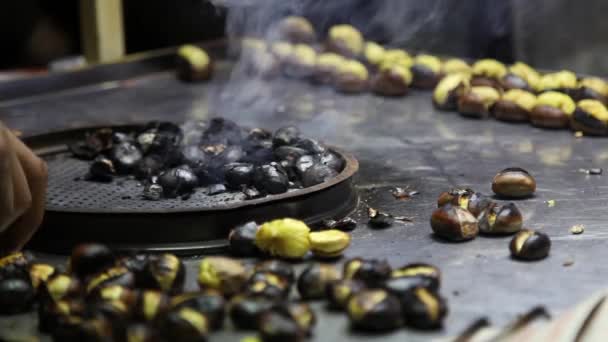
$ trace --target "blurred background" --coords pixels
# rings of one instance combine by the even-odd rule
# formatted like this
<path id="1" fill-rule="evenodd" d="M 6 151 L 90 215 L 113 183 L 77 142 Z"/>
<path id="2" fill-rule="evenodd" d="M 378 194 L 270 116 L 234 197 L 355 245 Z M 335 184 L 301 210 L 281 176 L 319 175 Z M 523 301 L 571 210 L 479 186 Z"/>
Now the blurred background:
<path id="1" fill-rule="evenodd" d="M 608 72 L 608 59 L 603 57 L 608 51 L 605 40 L 608 35 L 608 23 L 602 16 L 608 9 L 608 2 L 601 0 L 587 0 L 580 2 L 561 0 L 472 0 L 468 1 L 450 0 L 333 0 L 276 1 L 218 0 L 213 2 L 202 0 L 107 0 L 121 7 L 117 20 L 124 26 L 115 28 L 124 32 L 124 53 L 129 54 L 182 44 L 221 38 L 227 35 L 251 34 L 268 26 L 271 21 L 289 14 L 299 14 L 309 18 L 320 32 L 337 23 L 351 23 L 363 31 L 368 39 L 417 51 L 476 58 L 491 57 L 507 62 L 522 60 L 538 68 L 553 69 L 567 68 L 577 72 L 604 75 Z M 103 2 L 98 0 L 63 0 L 59 1 L 21 0 L 0 2 L 0 40 L 3 52 L 0 56 L 0 69 L 6 70 L 47 68 L 51 63 L 67 59 L 80 62 L 88 40 L 95 39 L 87 29 L 96 20 L 90 7 Z"/>

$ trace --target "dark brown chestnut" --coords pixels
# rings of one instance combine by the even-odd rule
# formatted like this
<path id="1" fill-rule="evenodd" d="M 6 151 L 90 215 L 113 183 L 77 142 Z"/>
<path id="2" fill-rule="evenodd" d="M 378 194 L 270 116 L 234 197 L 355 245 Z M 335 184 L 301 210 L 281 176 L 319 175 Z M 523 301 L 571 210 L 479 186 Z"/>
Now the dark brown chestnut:
<path id="1" fill-rule="evenodd" d="M 292 284 L 295 280 L 295 274 L 292 266 L 290 263 L 276 259 L 270 259 L 272 260 L 263 261 L 256 264 L 254 268 L 255 272 L 271 272 L 279 275 L 285 278 Z"/>
<path id="2" fill-rule="evenodd" d="M 248 280 L 250 275 L 249 271 L 245 267 L 242 262 L 234 259 L 223 257 L 205 257 L 201 262 L 199 266 L 198 283 L 201 289 L 213 289 L 219 291 L 225 296 L 230 297 L 241 291 Z"/>
<path id="3" fill-rule="evenodd" d="M 364 91 L 367 89 L 369 78 L 369 74 L 367 68 L 361 63 L 355 60 L 346 60 L 341 65 L 336 75 L 334 85 L 337 90 L 344 93 L 359 93 Z"/>
<path id="4" fill-rule="evenodd" d="M 473 189 L 467 188 L 455 188 L 448 191 L 442 192 L 438 197 L 437 203 L 437 207 L 440 208 L 446 204 L 450 203 L 455 204 L 460 206 L 461 200 L 465 198 L 467 199 L 471 197 L 475 193 Z"/>
<path id="5" fill-rule="evenodd" d="M 422 287 L 427 288 L 433 291 L 437 291 L 440 287 L 441 279 L 440 270 L 436 267 L 428 264 L 420 263 L 413 263 L 394 269 L 392 272 L 390 278 L 385 282 L 385 287 L 388 291 L 397 295 L 413 289 L 417 287 Z"/>
<path id="6" fill-rule="evenodd" d="M 530 120 L 530 114 L 536 104 L 536 96 L 533 94 L 524 90 L 518 89 L 512 89 L 502 94 L 501 99 L 496 102 L 493 108 L 493 114 L 496 119 L 511 122 L 526 122 Z"/>
<path id="7" fill-rule="evenodd" d="M 366 289 L 365 283 L 359 280 L 355 279 L 342 279 L 331 282 L 327 285 L 326 290 L 326 294 L 329 304 L 330 308 L 336 310 L 342 310 L 345 308 L 350 297 Z"/>
<path id="8" fill-rule="evenodd" d="M 340 274 L 334 265 L 330 264 L 313 263 L 302 272 L 298 278 L 297 283 L 297 288 L 301 298 L 307 300 L 320 299 L 324 297 L 327 284 L 340 278 Z"/>
<path id="9" fill-rule="evenodd" d="M 506 66 L 502 63 L 496 60 L 492 59 L 481 59 L 476 62 L 472 65 L 473 77 L 471 81 L 471 86 L 484 86 L 498 88 L 500 87 L 500 80 L 507 74 L 507 70 Z"/>
<path id="10" fill-rule="evenodd" d="M 479 224 L 479 232 L 486 234 L 512 234 L 522 230 L 523 221 L 522 214 L 514 203 L 509 203 L 504 205 L 500 205 L 493 203 L 484 210 L 478 218 Z"/>
<path id="11" fill-rule="evenodd" d="M 115 266 L 102 271 L 99 273 L 90 277 L 86 283 L 86 293 L 90 295 L 95 293 L 105 286 L 118 285 L 130 288 L 134 288 L 136 284 L 136 279 L 134 274 L 125 267 L 121 266 Z"/>
<path id="12" fill-rule="evenodd" d="M 521 89 L 530 92 L 534 92 L 539 89 L 541 77 L 538 72 L 528 65 L 521 62 L 516 62 L 508 68 L 508 72 L 500 80 L 501 87 L 506 90 L 515 89 Z"/>
<path id="13" fill-rule="evenodd" d="M 137 293 L 133 309 L 133 318 L 142 321 L 156 321 L 164 316 L 169 311 L 171 302 L 169 297 L 161 291 L 155 290 L 144 290 L 138 293 Z"/>
<path id="14" fill-rule="evenodd" d="M 454 74 L 449 74 L 440 81 L 435 88 L 433 94 L 433 103 L 437 109 L 448 111 L 456 110 L 458 107 L 458 100 L 462 94 L 468 92 L 470 85 L 470 76 L 466 74 L 458 73 Z"/>
<path id="15" fill-rule="evenodd" d="M 38 316 L 39 322 L 38 327 L 40 332 L 48 333 L 54 331 L 59 328 L 62 323 L 67 317 L 82 317 L 86 315 L 88 310 L 85 302 L 81 299 L 64 299 L 56 301 L 49 301 L 41 302 L 38 307 Z"/>
<path id="16" fill-rule="evenodd" d="M 570 118 L 576 109 L 576 105 L 569 95 L 553 91 L 549 91 L 539 95 L 535 106 L 531 113 L 530 120 L 534 126 L 546 128 L 567 128 L 570 122 Z"/>
<path id="17" fill-rule="evenodd" d="M 291 316 L 282 312 L 274 310 L 272 310 L 260 315 L 258 330 L 262 341 L 267 342 L 300 342 L 305 340 L 305 333 Z"/>
<path id="18" fill-rule="evenodd" d="M 523 260 L 537 260 L 545 258 L 549 253 L 551 246 L 551 241 L 547 234 L 538 231 L 527 229 L 523 229 L 514 236 L 510 243 L 510 250 L 512 258 Z"/>
<path id="19" fill-rule="evenodd" d="M 364 46 L 364 40 L 362 34 L 355 28 L 353 26 L 344 24 L 345 25 L 338 25 L 332 26 L 329 30 L 326 45 L 327 50 L 350 58 L 358 57 L 363 52 Z"/>
<path id="20" fill-rule="evenodd" d="M 390 227 L 394 223 L 395 219 L 391 214 L 387 213 L 371 208 L 369 208 L 368 211 L 369 219 L 368 223 L 370 227 L 377 229 L 382 229 Z"/>
<path id="21" fill-rule="evenodd" d="M 91 243 L 89 244 L 82 244 L 75 247 L 72 252 L 69 262 L 70 271 L 81 279 L 84 279 L 114 265 L 116 260 L 114 254 L 107 246 L 101 244 Z"/>
<path id="22" fill-rule="evenodd" d="M 402 322 L 402 312 L 399 300 L 393 295 L 382 289 L 376 289 L 372 290 L 364 290 L 352 296 L 349 300 L 346 309 L 352 326 L 357 329 L 369 331 L 384 331 L 393 330 L 401 326 Z"/>
<path id="23" fill-rule="evenodd" d="M 139 322 L 135 322 L 127 325 L 125 329 L 124 336 L 124 340 L 128 342 L 158 342 L 162 341 L 161 338 L 160 333 L 157 328 L 145 323 Z"/>
<path id="24" fill-rule="evenodd" d="M 445 300 L 437 293 L 425 287 L 420 287 L 404 293 L 398 297 L 401 305 L 404 321 L 407 326 L 418 329 L 435 329 L 441 327 L 443 320 L 447 313 L 447 308 Z"/>
<path id="25" fill-rule="evenodd" d="M 308 304 L 300 302 L 289 302 L 278 307 L 275 311 L 283 312 L 291 317 L 296 323 L 300 329 L 308 336 L 312 335 L 312 332 L 316 323 L 317 319 L 315 314 L 311 307 Z"/>
<path id="26" fill-rule="evenodd" d="M 442 207 L 434 211 L 431 217 L 431 226 L 434 232 L 437 236 L 447 240 L 456 241 L 461 241 L 473 239 L 477 236 L 479 229 L 477 219 L 468 211 L 458 206 L 447 204 Z"/>
<path id="27" fill-rule="evenodd" d="M 448 199 L 450 204 L 459 206 L 464 209 L 468 210 L 473 216 L 477 217 L 485 208 L 489 206 L 492 201 L 486 196 L 482 194 L 477 192 L 473 192 L 469 189 L 462 190 L 456 189 L 440 194 L 438 201 L 438 207 L 440 203 L 444 205 Z"/>
<path id="28" fill-rule="evenodd" d="M 383 65 L 373 78 L 371 88 L 377 94 L 387 96 L 403 96 L 408 93 L 409 87 L 413 80 L 413 76 L 409 69 L 399 64 L 395 64 L 393 65 Z"/>
<path id="29" fill-rule="evenodd" d="M 176 256 L 168 253 L 164 253 L 154 257 L 149 262 L 145 270 L 142 275 L 142 283 L 145 288 L 154 289 L 158 289 L 173 294 L 180 293 L 183 289 L 185 277 L 185 270 L 183 262 Z"/>
<path id="30" fill-rule="evenodd" d="M 240 330 L 254 330 L 258 328 L 258 321 L 263 314 L 277 306 L 276 302 L 263 297 L 250 297 L 242 295 L 239 295 L 232 298 L 229 304 L 229 308 L 228 312 L 232 322 L 235 327 Z"/>
<path id="31" fill-rule="evenodd" d="M 289 280 L 282 276 L 272 272 L 264 271 L 256 271 L 250 278 L 245 286 L 244 293 L 250 296 L 260 296 L 275 300 L 285 299 L 289 294 L 290 288 L 290 284 Z"/>
<path id="32" fill-rule="evenodd" d="M 604 136 L 608 135 L 608 111 L 603 103 L 597 100 L 586 99 L 578 102 L 576 109 L 572 115 L 570 124 L 572 129 L 576 131 L 581 131 L 588 135 Z"/>
<path id="33" fill-rule="evenodd" d="M 603 79 L 595 77 L 587 77 L 579 81 L 577 94 L 575 98 L 578 100 L 590 99 L 599 101 L 604 104 L 608 103 L 608 85 Z"/>
<path id="34" fill-rule="evenodd" d="M 489 115 L 495 103 L 500 99 L 500 95 L 499 91 L 492 87 L 484 86 L 472 86 L 469 91 L 462 94 L 458 101 L 458 110 L 460 114 L 467 117 L 480 118 L 487 118 Z"/>
<path id="35" fill-rule="evenodd" d="M 311 44 L 315 42 L 316 38 L 316 33 L 311 23 L 306 18 L 298 16 L 288 16 L 280 21 L 278 25 L 278 33 L 281 40 L 288 41 L 295 44 L 300 43 Z"/>
<path id="36" fill-rule="evenodd" d="M 30 282 L 25 279 L 17 278 L 5 278 L 0 280 L 0 315 L 7 315 L 18 314 L 30 311 L 33 307 L 35 296 L 35 292 Z"/>
<path id="37" fill-rule="evenodd" d="M 343 279 L 357 279 L 363 281 L 368 287 L 372 288 L 381 286 L 383 282 L 389 278 L 392 271 L 391 267 L 386 260 L 354 258 L 345 262 L 343 266 Z"/>
<path id="38" fill-rule="evenodd" d="M 230 232 L 228 237 L 229 243 L 230 252 L 235 255 L 242 256 L 254 256 L 258 254 L 259 250 L 255 244 L 255 237 L 258 229 L 258 225 L 255 221 L 251 221 L 233 228 Z"/>
<path id="39" fill-rule="evenodd" d="M 205 315 L 190 308 L 185 307 L 181 309 L 169 312 L 164 318 L 161 324 L 161 333 L 167 340 L 180 341 L 204 342 L 207 341 L 208 329 L 208 321 Z"/>
<path id="40" fill-rule="evenodd" d="M 533 176 L 527 171 L 521 168 L 515 167 L 509 168 L 500 171 L 494 178 L 492 184 L 492 189 L 496 195 L 506 198 L 524 198 L 532 196 L 536 189 L 536 182 Z"/>
<path id="41" fill-rule="evenodd" d="M 434 56 L 422 54 L 415 57 L 414 62 L 410 69 L 413 77 L 412 80 L 412 86 L 421 89 L 433 89 L 437 84 L 441 78 L 441 63 L 440 59 Z"/>
<path id="42" fill-rule="evenodd" d="M 176 65 L 177 77 L 181 80 L 191 82 L 205 81 L 211 78 L 213 67 L 213 62 L 207 53 L 200 47 L 192 45 L 184 45 L 178 48 Z"/>
<path id="43" fill-rule="evenodd" d="M 171 310 L 180 309 L 184 307 L 188 307 L 197 311 L 205 315 L 209 322 L 210 329 L 214 331 L 221 329 L 224 321 L 226 302 L 223 296 L 218 291 L 207 290 L 207 291 L 183 293 L 171 299 Z"/>

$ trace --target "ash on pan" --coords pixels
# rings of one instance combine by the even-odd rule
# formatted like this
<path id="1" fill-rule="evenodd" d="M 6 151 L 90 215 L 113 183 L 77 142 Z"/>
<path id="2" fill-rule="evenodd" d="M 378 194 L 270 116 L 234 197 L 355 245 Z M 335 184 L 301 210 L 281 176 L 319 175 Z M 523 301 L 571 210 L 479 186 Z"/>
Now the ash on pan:
<path id="1" fill-rule="evenodd" d="M 109 183 L 120 177 L 134 177 L 144 184 L 142 195 L 136 197 L 148 200 L 160 200 L 164 198 L 177 198 L 188 199 L 197 188 L 206 187 L 208 195 L 216 195 L 230 190 L 243 192 L 246 199 L 260 198 L 270 194 L 281 194 L 293 189 L 299 189 L 314 186 L 335 177 L 343 170 L 345 163 L 341 157 L 317 141 L 303 136 L 296 126 L 282 127 L 273 133 L 260 128 L 246 128 L 224 118 L 214 118 L 208 121 L 192 121 L 180 126 L 170 122 L 150 122 L 139 129 L 128 132 L 119 132 L 107 127 L 87 134 L 84 140 L 77 142 L 69 147 L 74 157 L 91 161 L 88 175 L 82 175 L 89 181 Z"/>

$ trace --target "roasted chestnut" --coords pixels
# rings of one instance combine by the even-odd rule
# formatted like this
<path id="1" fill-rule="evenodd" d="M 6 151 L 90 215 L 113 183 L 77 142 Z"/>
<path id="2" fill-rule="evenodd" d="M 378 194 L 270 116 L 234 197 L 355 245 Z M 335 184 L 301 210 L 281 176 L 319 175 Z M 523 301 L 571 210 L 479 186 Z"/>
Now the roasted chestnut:
<path id="1" fill-rule="evenodd" d="M 203 289 L 212 289 L 217 290 L 228 297 L 240 292 L 243 288 L 249 277 L 249 273 L 241 261 L 224 257 L 206 257 L 201 260 L 199 268 L 198 279 L 199 286 Z"/>
<path id="2" fill-rule="evenodd" d="M 60 328 L 64 320 L 70 317 L 82 317 L 86 315 L 88 311 L 86 305 L 82 299 L 64 299 L 56 301 L 45 301 L 40 303 L 38 309 L 38 321 L 39 319 L 38 327 L 39 331 L 46 333 L 52 332 Z"/>
<path id="3" fill-rule="evenodd" d="M 133 317 L 135 320 L 146 321 L 156 321 L 165 316 L 165 314 L 170 310 L 170 298 L 165 294 L 157 290 L 143 290 L 137 294 L 133 308 Z"/>
<path id="4" fill-rule="evenodd" d="M 134 288 L 136 283 L 135 275 L 125 267 L 121 266 L 116 266 L 104 270 L 97 274 L 90 277 L 86 283 L 86 294 L 93 294 L 105 286 L 118 285 L 130 288 Z"/>
<path id="5" fill-rule="evenodd" d="M 221 329 L 223 325 L 225 313 L 224 311 L 226 304 L 224 297 L 219 292 L 209 291 L 204 291 L 202 292 L 194 292 L 184 293 L 172 298 L 171 303 L 171 310 L 177 310 L 186 307 L 190 308 L 205 315 L 208 320 L 210 329 L 215 331 Z"/>
<path id="6" fill-rule="evenodd" d="M 283 71 L 287 76 L 297 78 L 304 78 L 313 75 L 317 58 L 317 55 L 315 51 L 311 46 L 303 44 L 298 44 L 293 47 L 291 52 L 283 62 Z"/>
<path id="7" fill-rule="evenodd" d="M 300 342 L 305 340 L 305 333 L 291 316 L 282 312 L 274 310 L 270 310 L 261 315 L 259 320 L 258 331 L 263 342 Z"/>
<path id="8" fill-rule="evenodd" d="M 370 66 L 379 67 L 382 62 L 384 58 L 385 50 L 382 46 L 374 42 L 369 41 L 365 43 L 363 54 L 364 61 Z"/>
<path id="9" fill-rule="evenodd" d="M 136 323 L 131 323 L 126 326 L 124 334 L 124 340 L 127 342 L 156 342 L 161 341 L 160 332 L 154 327 L 149 324 L 138 322 L 134 322 Z"/>
<path id="10" fill-rule="evenodd" d="M 514 89 L 519 89 L 534 93 L 540 89 L 540 80 L 541 78 L 538 72 L 528 65 L 521 62 L 517 62 L 508 68 L 507 74 L 502 77 L 500 81 L 502 88 L 507 90 Z"/>
<path id="11" fill-rule="evenodd" d="M 158 289 L 173 294 L 181 292 L 183 289 L 185 277 L 185 268 L 183 263 L 176 255 L 165 253 L 152 257 L 147 264 L 145 271 L 142 272 L 141 278 L 142 287 L 150 289 Z"/>
<path id="12" fill-rule="evenodd" d="M 414 59 L 404 50 L 400 49 L 389 49 L 384 51 L 380 65 L 377 68 L 388 67 L 395 65 L 399 65 L 408 69 L 410 69 L 414 63 Z"/>
<path id="13" fill-rule="evenodd" d="M 260 166 L 255 169 L 253 181 L 254 181 L 255 186 L 259 191 L 271 194 L 278 194 L 286 192 L 289 186 L 289 178 L 284 168 L 277 163 L 273 162 L 272 163 Z"/>
<path id="14" fill-rule="evenodd" d="M 228 191 L 225 185 L 223 184 L 212 184 L 207 187 L 207 195 L 212 196 L 218 195 L 224 193 Z"/>
<path id="15" fill-rule="evenodd" d="M 396 297 L 384 290 L 380 289 L 374 289 L 372 290 L 365 290 L 353 295 L 349 300 L 346 308 L 351 323 L 354 328 L 369 331 L 384 331 L 393 330 L 401 326 L 402 322 L 402 312 L 400 302 Z"/>
<path id="16" fill-rule="evenodd" d="M 351 239 L 349 234 L 337 229 L 330 230 L 325 230 L 316 232 L 312 232 L 309 234 L 310 246 L 311 251 L 315 256 L 323 258 L 335 258 L 341 256 L 346 249 L 350 244 Z"/>
<path id="17" fill-rule="evenodd" d="M 316 316 L 313 310 L 308 304 L 300 302 L 289 302 L 278 307 L 275 311 L 278 311 L 288 315 L 292 318 L 303 332 L 308 336 L 312 335 L 312 331 L 316 323 Z"/>
<path id="18" fill-rule="evenodd" d="M 245 163 L 232 163 L 225 166 L 225 180 L 226 184 L 229 188 L 236 189 L 240 189 L 244 185 L 246 186 L 251 184 L 253 181 L 255 168 L 253 164 Z"/>
<path id="19" fill-rule="evenodd" d="M 33 263 L 28 266 L 29 278 L 34 289 L 37 291 L 41 284 L 46 282 L 51 276 L 55 274 L 56 270 L 54 266 L 48 264 L 40 263 Z"/>
<path id="20" fill-rule="evenodd" d="M 409 86 L 413 81 L 413 76 L 409 69 L 399 64 L 392 65 L 383 65 L 374 77 L 372 81 L 372 89 L 375 93 L 386 96 L 402 96 L 408 93 Z"/>
<path id="21" fill-rule="evenodd" d="M 458 101 L 458 110 L 460 114 L 467 117 L 480 118 L 487 118 L 491 112 L 494 105 L 500 98 L 500 92 L 494 88 L 487 86 L 472 86 L 468 92 L 464 92 L 460 97 Z"/>
<path id="22" fill-rule="evenodd" d="M 299 140 L 300 136 L 300 132 L 297 127 L 291 126 L 287 126 L 278 129 L 274 132 L 272 140 L 274 148 L 286 145 L 293 145 Z"/>
<path id="23" fill-rule="evenodd" d="M 359 280 L 353 279 L 340 279 L 327 284 L 326 291 L 326 296 L 328 300 L 330 308 L 337 310 L 341 310 L 345 308 L 349 299 L 354 295 L 366 289 L 365 283 Z"/>
<path id="24" fill-rule="evenodd" d="M 536 182 L 533 176 L 527 171 L 518 167 L 510 167 L 512 168 L 507 168 L 499 172 L 494 178 L 492 182 L 492 189 L 496 195 L 506 198 L 524 198 L 532 196 L 536 189 Z"/>
<path id="25" fill-rule="evenodd" d="M 208 330 L 209 330 L 207 317 L 203 314 L 187 307 L 175 311 L 171 311 L 165 316 L 161 325 L 161 331 L 167 340 L 183 342 L 203 342 L 207 341 Z"/>
<path id="26" fill-rule="evenodd" d="M 89 244 L 80 244 L 73 249 L 69 262 L 71 272 L 80 278 L 84 279 L 89 276 L 97 273 L 105 269 L 114 265 L 116 261 L 114 254 L 107 246 L 101 244 L 91 243 Z"/>
<path id="27" fill-rule="evenodd" d="M 352 231 L 357 228 L 357 221 L 349 217 L 346 217 L 339 220 L 325 220 L 323 221 L 323 225 L 328 229 L 338 229 L 343 231 L 348 232 Z"/>
<path id="28" fill-rule="evenodd" d="M 479 228 L 477 219 L 468 211 L 458 206 L 447 204 L 434 211 L 431 217 L 431 226 L 434 232 L 437 236 L 447 240 L 456 241 L 461 241 L 473 239 L 478 235 Z"/>
<path id="29" fill-rule="evenodd" d="M 395 220 L 393 216 L 387 213 L 376 210 L 372 210 L 370 216 L 368 223 L 372 228 L 381 229 L 387 228 L 391 226 L 394 222 Z"/>
<path id="30" fill-rule="evenodd" d="M 117 174 L 127 174 L 132 172 L 139 164 L 143 157 L 142 153 L 137 146 L 133 143 L 129 141 L 125 141 L 117 144 L 114 144 L 110 153 L 110 157 L 116 170 Z"/>
<path id="31" fill-rule="evenodd" d="M 253 274 L 246 284 L 244 291 L 248 296 L 260 296 L 275 300 L 285 299 L 289 294 L 291 284 L 287 278 L 272 272 L 262 272 L 258 271 Z"/>
<path id="32" fill-rule="evenodd" d="M 323 183 L 328 180 L 335 177 L 339 172 L 329 166 L 320 162 L 306 168 L 302 176 L 302 184 L 306 187 L 310 187 L 319 184 Z"/>
<path id="33" fill-rule="evenodd" d="M 479 231 L 485 234 L 510 234 L 515 233 L 522 229 L 523 221 L 522 214 L 514 203 L 504 204 L 503 206 L 493 203 L 485 209 L 480 215 L 478 219 L 479 223 Z"/>
<path id="34" fill-rule="evenodd" d="M 364 40 L 362 34 L 357 29 L 350 25 L 342 24 L 344 25 L 338 25 L 332 26 L 329 30 L 326 44 L 326 48 L 330 51 L 351 58 L 358 57 L 363 52 L 364 46 Z"/>
<path id="35" fill-rule="evenodd" d="M 565 93 L 569 96 L 575 96 L 577 91 L 578 81 L 576 74 L 570 71 L 563 70 L 557 72 L 545 74 L 541 78 L 539 87 L 539 91 L 545 92 L 548 91 L 553 91 Z"/>
<path id="36" fill-rule="evenodd" d="M 44 301 L 58 301 L 62 299 L 80 297 L 84 292 L 82 284 L 78 278 L 62 273 L 57 273 L 48 278 L 46 282 L 41 284 L 40 289 L 40 298 Z"/>
<path id="37" fill-rule="evenodd" d="M 608 135 L 608 111 L 603 103 L 597 100 L 592 100 L 588 99 L 579 101 L 575 110 L 571 118 L 570 124 L 573 130 L 577 131 L 581 131 L 589 135 L 595 135 L 604 136 Z"/>
<path id="38" fill-rule="evenodd" d="M 532 110 L 530 118 L 531 123 L 536 126 L 546 128 L 568 128 L 570 121 L 570 119 L 576 108 L 576 105 L 569 95 L 553 91 L 547 91 L 547 92 L 540 94 L 537 98 L 536 106 Z"/>
<path id="39" fill-rule="evenodd" d="M 474 192 L 470 189 L 454 189 L 440 194 L 438 201 L 438 208 L 448 203 L 455 205 L 467 210 L 476 217 L 491 203 L 490 198 L 480 193 Z"/>
<path id="40" fill-rule="evenodd" d="M 264 223 L 257 231 L 255 242 L 257 247 L 264 252 L 274 256 L 293 259 L 302 257 L 307 254 L 310 248 L 309 234 L 310 228 L 304 222 L 289 218 L 279 219 Z"/>
<path id="41" fill-rule="evenodd" d="M 469 75 L 461 73 L 454 74 L 449 74 L 440 81 L 435 88 L 433 95 L 433 103 L 438 109 L 447 111 L 456 110 L 458 107 L 458 100 L 463 93 L 468 92 L 470 79 Z"/>
<path id="42" fill-rule="evenodd" d="M 530 120 L 530 114 L 536 104 L 536 96 L 530 92 L 520 89 L 511 89 L 504 93 L 501 97 L 495 104 L 493 110 L 493 114 L 496 119 L 504 121 L 517 122 L 526 122 Z"/>
<path id="43" fill-rule="evenodd" d="M 257 222 L 251 221 L 233 228 L 230 232 L 228 237 L 229 243 L 230 252 L 235 255 L 244 256 L 252 256 L 256 255 L 259 251 L 255 243 L 255 239 L 258 228 Z"/>
<path id="44" fill-rule="evenodd" d="M 472 72 L 472 68 L 468 63 L 461 59 L 456 58 L 452 58 L 447 60 L 442 63 L 441 73 L 444 75 L 458 74 L 465 75 L 470 75 Z"/>
<path id="45" fill-rule="evenodd" d="M 5 278 L 21 278 L 28 279 L 28 271 L 29 259 L 27 255 L 21 252 L 16 252 L 3 256 L 0 260 L 0 279 Z"/>
<path id="46" fill-rule="evenodd" d="M 179 196 L 191 194 L 198 185 L 199 184 L 199 180 L 195 174 L 188 167 L 176 167 L 162 172 L 158 178 L 158 184 L 162 187 L 164 196 L 168 198 L 174 198 Z"/>
<path id="47" fill-rule="evenodd" d="M 549 253 L 551 245 L 551 241 L 547 234 L 538 231 L 527 229 L 523 229 L 516 234 L 512 239 L 509 246 L 512 258 L 526 260 L 537 260 L 545 258 Z"/>
<path id="48" fill-rule="evenodd" d="M 87 177 L 89 180 L 99 182 L 111 182 L 116 174 L 116 171 L 113 162 L 109 159 L 105 157 L 100 155 L 91 163 Z"/>
<path id="49" fill-rule="evenodd" d="M 433 89 L 439 81 L 441 77 L 441 61 L 435 56 L 421 54 L 415 57 L 414 62 L 410 69 L 413 77 L 412 84 L 413 87 L 421 89 Z"/>
<path id="50" fill-rule="evenodd" d="M 316 39 L 316 34 L 314 29 L 310 22 L 306 18 L 298 16 L 290 16 L 281 20 L 278 26 L 278 30 L 279 36 L 282 40 L 288 41 L 292 43 L 301 43 L 312 44 Z"/>
<path id="51" fill-rule="evenodd" d="M 444 299 L 434 291 L 424 287 L 419 287 L 399 295 L 404 321 L 407 326 L 419 329 L 433 329 L 441 327 L 443 320 L 447 313 L 447 307 Z"/>
<path id="52" fill-rule="evenodd" d="M 363 281 L 369 288 L 379 287 L 391 276 L 392 269 L 386 260 L 371 259 L 353 258 L 344 263 L 343 268 L 343 279 L 355 279 Z"/>
<path id="53" fill-rule="evenodd" d="M 101 302 L 122 302 L 130 305 L 135 302 L 136 296 L 135 292 L 133 289 L 120 285 L 109 285 L 102 288 L 100 288 L 94 295 L 89 297 L 89 301 L 90 300 Z"/>
<path id="54" fill-rule="evenodd" d="M 438 268 L 429 264 L 419 263 L 413 263 L 397 268 L 393 270 L 389 279 L 385 283 L 385 288 L 390 292 L 399 295 L 418 287 L 422 287 L 427 288 L 433 291 L 437 291 L 439 288 L 441 280 L 440 272 Z"/>
<path id="55" fill-rule="evenodd" d="M 68 342 L 85 341 L 111 341 L 113 338 L 112 334 L 113 332 L 111 322 L 102 316 L 90 318 L 74 316 L 68 316 L 61 320 L 58 328 L 53 331 L 52 334 L 53 341 L 64 341 Z"/>
<path id="56" fill-rule="evenodd" d="M 337 74 L 341 66 L 345 61 L 344 57 L 334 53 L 323 53 L 318 55 L 313 76 L 313 80 L 319 83 L 324 84 L 333 84 Z"/>
<path id="57" fill-rule="evenodd" d="M 273 259 L 257 263 L 253 269 L 257 272 L 271 272 L 279 275 L 285 278 L 292 284 L 295 280 L 295 276 L 293 268 L 289 263 L 279 260 Z"/>
<path id="58" fill-rule="evenodd" d="M 474 63 L 472 67 L 473 73 L 473 77 L 471 81 L 471 86 L 484 86 L 496 88 L 500 88 L 500 81 L 507 73 L 507 69 L 504 64 L 496 60 L 492 59 L 481 59 Z"/>
<path id="59" fill-rule="evenodd" d="M 142 193 L 142 197 L 146 200 L 153 201 L 157 201 L 161 199 L 163 195 L 164 191 L 163 187 L 158 184 L 153 183 L 145 186 L 143 191 Z"/>
<path id="60" fill-rule="evenodd" d="M 211 76 L 213 69 L 213 64 L 211 59 L 207 53 L 202 49 L 193 45 L 183 45 L 178 49 L 176 67 L 177 73 L 177 77 L 182 80 L 191 82 L 208 80 Z"/>
<path id="61" fill-rule="evenodd" d="M 313 263 L 302 272 L 298 278 L 297 284 L 297 288 L 301 298 L 305 300 L 322 299 L 325 295 L 325 290 L 328 284 L 340 278 L 339 272 L 334 265 L 329 264 Z"/>
<path id="62" fill-rule="evenodd" d="M 156 176 L 161 173 L 163 168 L 165 164 L 160 156 L 154 155 L 148 155 L 143 157 L 135 167 L 134 172 L 136 178 L 142 180 L 149 179 L 153 176 Z"/>
<path id="63" fill-rule="evenodd" d="M 34 303 L 35 295 L 35 291 L 30 282 L 25 279 L 17 278 L 5 278 L 0 280 L 0 315 L 9 315 L 23 313 L 32 310 Z"/>
<path id="64" fill-rule="evenodd" d="M 232 298 L 229 304 L 229 308 L 228 312 L 233 324 L 237 329 L 244 330 L 254 330 L 258 328 L 258 323 L 261 316 L 266 312 L 277 306 L 276 302 L 267 298 L 261 297 L 252 297 L 240 295 Z"/>
<path id="65" fill-rule="evenodd" d="M 579 81 L 578 85 L 578 89 L 577 93 L 575 97 L 577 100 L 590 99 L 599 101 L 604 104 L 608 103 L 608 85 L 603 79 L 595 77 L 587 77 Z"/>
<path id="66" fill-rule="evenodd" d="M 368 85 L 369 75 L 367 68 L 361 63 L 355 60 L 345 60 L 340 66 L 336 75 L 334 85 L 338 91 L 349 94 L 362 92 L 366 90 Z"/>

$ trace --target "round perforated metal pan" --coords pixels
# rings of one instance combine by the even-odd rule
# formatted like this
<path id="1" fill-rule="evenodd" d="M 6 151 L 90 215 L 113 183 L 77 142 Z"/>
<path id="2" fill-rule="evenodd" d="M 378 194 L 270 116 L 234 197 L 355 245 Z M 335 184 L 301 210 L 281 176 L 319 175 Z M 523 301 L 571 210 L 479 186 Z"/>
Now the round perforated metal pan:
<path id="1" fill-rule="evenodd" d="M 47 194 L 47 210 L 43 224 L 31 243 L 32 248 L 55 252 L 69 251 L 76 243 L 90 241 L 102 242 L 120 250 L 170 251 L 185 254 L 194 254 L 225 247 L 228 230 L 237 224 L 251 220 L 261 222 L 278 217 L 295 217 L 314 225 L 324 219 L 343 217 L 355 208 L 358 198 L 352 179 L 358 168 L 357 160 L 340 150 L 331 148 L 345 160 L 345 167 L 338 176 L 322 184 L 282 194 L 247 200 L 241 192 L 232 192 L 211 196 L 207 195 L 204 188 L 198 189 L 188 200 L 168 199 L 157 201 L 146 201 L 141 198 L 142 188 L 138 181 L 125 178 L 106 184 L 81 180 L 88 170 L 88 162 L 72 158 L 65 145 L 83 137 L 85 132 L 94 128 L 88 128 L 58 132 L 24 138 L 25 142 L 47 161 L 49 168 L 49 182 Z M 130 127 L 119 127 L 126 130 Z"/>

